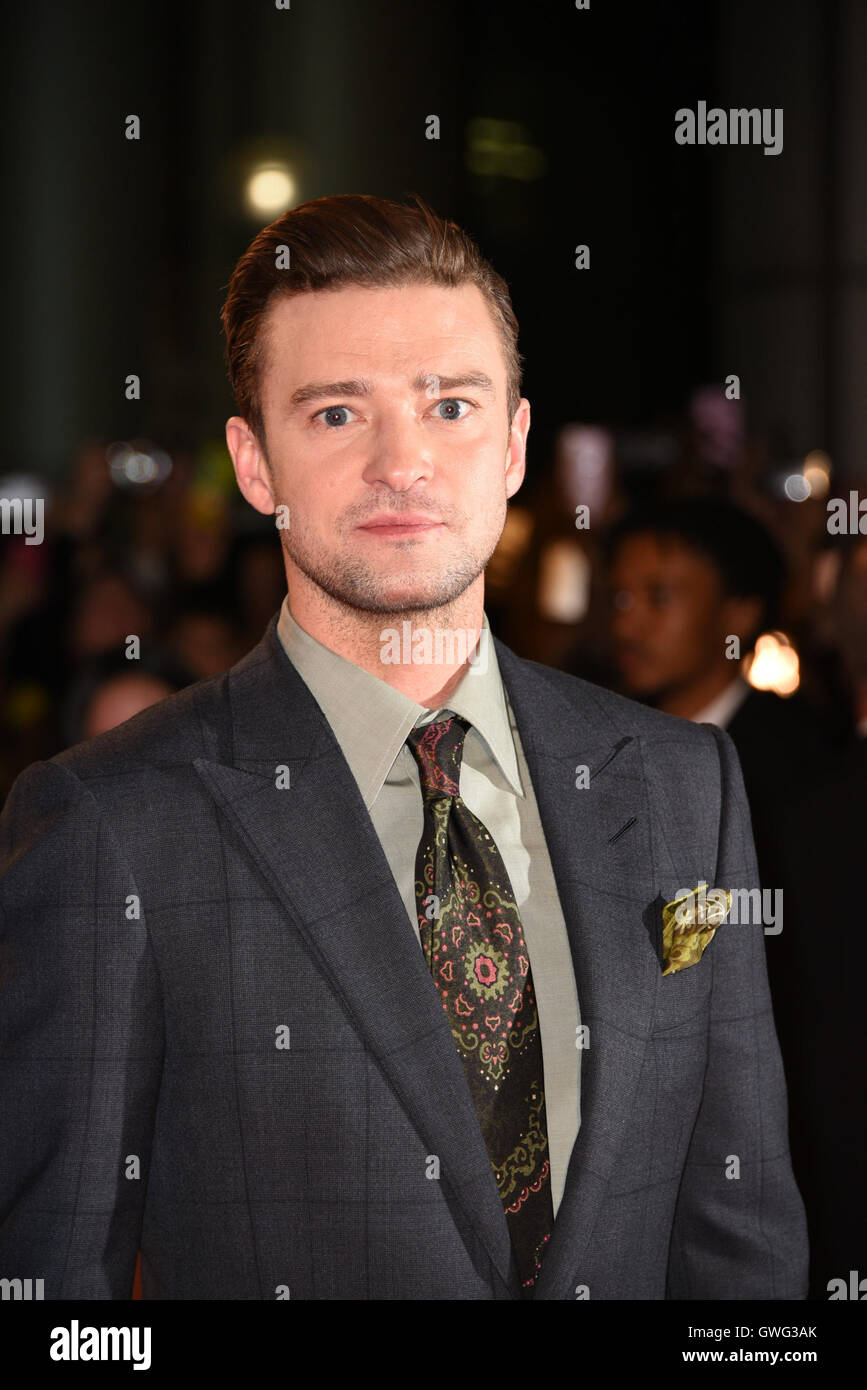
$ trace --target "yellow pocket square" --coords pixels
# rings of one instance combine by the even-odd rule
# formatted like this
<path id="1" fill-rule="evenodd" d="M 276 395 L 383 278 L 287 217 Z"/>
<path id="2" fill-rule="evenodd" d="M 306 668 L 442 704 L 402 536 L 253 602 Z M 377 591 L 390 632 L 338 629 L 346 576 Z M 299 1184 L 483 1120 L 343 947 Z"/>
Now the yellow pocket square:
<path id="1" fill-rule="evenodd" d="M 731 908 L 732 895 L 730 891 L 719 888 L 708 889 L 706 881 L 701 881 L 695 889 L 686 891 L 664 906 L 662 911 L 663 929 L 663 975 L 670 975 L 697 963 Z"/>

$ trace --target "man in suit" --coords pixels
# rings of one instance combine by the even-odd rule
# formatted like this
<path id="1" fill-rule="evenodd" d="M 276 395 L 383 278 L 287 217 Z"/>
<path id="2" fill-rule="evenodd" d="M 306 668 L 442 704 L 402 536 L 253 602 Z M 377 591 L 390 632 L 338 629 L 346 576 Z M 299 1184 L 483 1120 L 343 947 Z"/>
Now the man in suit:
<path id="1" fill-rule="evenodd" d="M 782 869 L 778 845 L 782 810 L 793 797 L 823 774 L 834 751 L 833 739 L 799 693 L 787 698 L 751 686 L 741 673 L 741 658 L 751 652 L 758 637 L 779 624 L 785 567 L 778 545 L 760 522 L 733 502 L 708 495 L 648 503 L 625 514 L 605 537 L 611 595 L 614 654 L 623 692 L 660 710 L 725 729 L 735 745 L 746 788 L 762 885 L 771 889 L 780 886 Z M 739 640 L 739 649 L 733 652 L 731 637 Z"/>
<path id="2" fill-rule="evenodd" d="M 226 433 L 242 495 L 277 522 L 289 593 L 258 646 L 224 675 L 197 683 L 112 731 L 24 771 L 2 815 L 3 1031 L 0 1275 L 44 1277 L 46 1297 L 128 1298 L 139 1247 L 145 1299 L 779 1299 L 805 1296 L 805 1218 L 787 1152 L 785 1088 L 768 995 L 761 924 L 722 925 L 695 963 L 667 974 L 663 907 L 699 884 L 749 890 L 759 881 L 737 754 L 726 734 L 661 714 L 577 679 L 522 660 L 490 636 L 483 608 L 483 574 L 524 471 L 530 404 L 521 397 L 514 317 L 506 288 L 462 231 L 427 210 L 352 195 L 305 203 L 262 231 L 237 264 L 223 313 L 237 411 Z"/>

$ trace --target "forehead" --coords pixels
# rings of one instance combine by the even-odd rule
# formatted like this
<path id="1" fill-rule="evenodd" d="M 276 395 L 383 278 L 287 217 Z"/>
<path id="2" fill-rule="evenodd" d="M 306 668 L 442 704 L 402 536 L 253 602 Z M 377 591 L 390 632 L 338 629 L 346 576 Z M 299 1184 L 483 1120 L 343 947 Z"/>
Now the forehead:
<path id="1" fill-rule="evenodd" d="M 700 576 L 718 578 L 718 571 L 712 560 L 702 552 L 686 543 L 677 536 L 651 532 L 639 532 L 627 535 L 617 549 L 613 564 L 659 576 L 664 575 L 670 579 L 684 578 L 693 581 Z"/>
<path id="2" fill-rule="evenodd" d="M 264 374 L 293 378 L 321 372 L 333 377 L 359 375 L 362 365 L 403 375 L 423 364 L 445 371 L 448 366 L 484 366 L 492 376 L 506 369 L 492 310 L 481 291 L 473 283 L 455 287 L 416 284 L 398 287 L 372 288 L 354 286 L 274 298 L 262 324 Z"/>

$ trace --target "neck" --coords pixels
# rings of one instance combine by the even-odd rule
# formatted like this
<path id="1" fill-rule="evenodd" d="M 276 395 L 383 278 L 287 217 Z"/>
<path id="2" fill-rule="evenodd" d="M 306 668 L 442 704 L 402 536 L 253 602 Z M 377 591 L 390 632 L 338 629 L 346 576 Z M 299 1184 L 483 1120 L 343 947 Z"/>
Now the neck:
<path id="1" fill-rule="evenodd" d="M 452 602 L 438 607 L 391 612 L 371 612 L 355 609 L 305 585 L 290 584 L 289 605 L 292 617 L 308 634 L 334 652 L 428 708 L 435 709 L 447 703 L 475 656 L 483 626 L 483 575 Z"/>
<path id="2" fill-rule="evenodd" d="M 667 691 L 654 702 L 655 707 L 665 712 L 687 718 L 692 718 L 717 697 L 732 683 L 738 673 L 730 663 L 723 667 L 715 668 L 705 673 L 688 685 Z"/>

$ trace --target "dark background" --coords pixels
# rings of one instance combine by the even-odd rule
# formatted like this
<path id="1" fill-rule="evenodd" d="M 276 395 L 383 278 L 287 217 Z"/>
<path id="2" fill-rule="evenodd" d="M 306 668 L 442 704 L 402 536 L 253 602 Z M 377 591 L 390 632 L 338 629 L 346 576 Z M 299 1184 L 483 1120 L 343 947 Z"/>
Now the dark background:
<path id="1" fill-rule="evenodd" d="M 175 448 L 218 435 L 231 408 L 219 337 L 220 290 L 257 225 L 242 209 L 241 172 L 256 150 L 287 151 L 299 173 L 299 200 L 339 191 L 398 196 L 415 190 L 470 231 L 512 287 L 534 416 L 530 452 L 531 482 L 542 474 L 553 432 L 565 418 L 644 426 L 671 417 L 695 385 L 739 372 L 752 426 L 781 459 L 822 447 L 846 474 L 863 473 L 867 362 L 865 299 L 867 92 L 863 79 L 867 24 L 863 0 L 627 4 L 594 0 L 586 12 L 569 3 L 383 3 L 379 0 L 293 0 L 288 12 L 265 2 L 33 5 L 6 22 L 3 122 L 7 137 L 7 376 L 6 470 L 61 474 L 77 441 L 93 433 L 126 438 L 139 432 Z M 784 107 L 784 150 L 774 158 L 758 148 L 681 148 L 674 141 L 674 111 L 702 99 L 725 106 Z M 545 167 L 536 177 L 522 177 L 507 134 L 488 174 L 467 167 L 473 121 L 513 122 Z M 142 375 L 142 402 L 126 402 L 121 383 L 129 370 Z M 574 270 L 574 246 L 591 246 L 591 272 Z M 141 141 L 123 138 L 129 112 L 142 117 Z M 435 112 L 442 122 L 439 142 L 425 139 L 425 118 Z"/>

